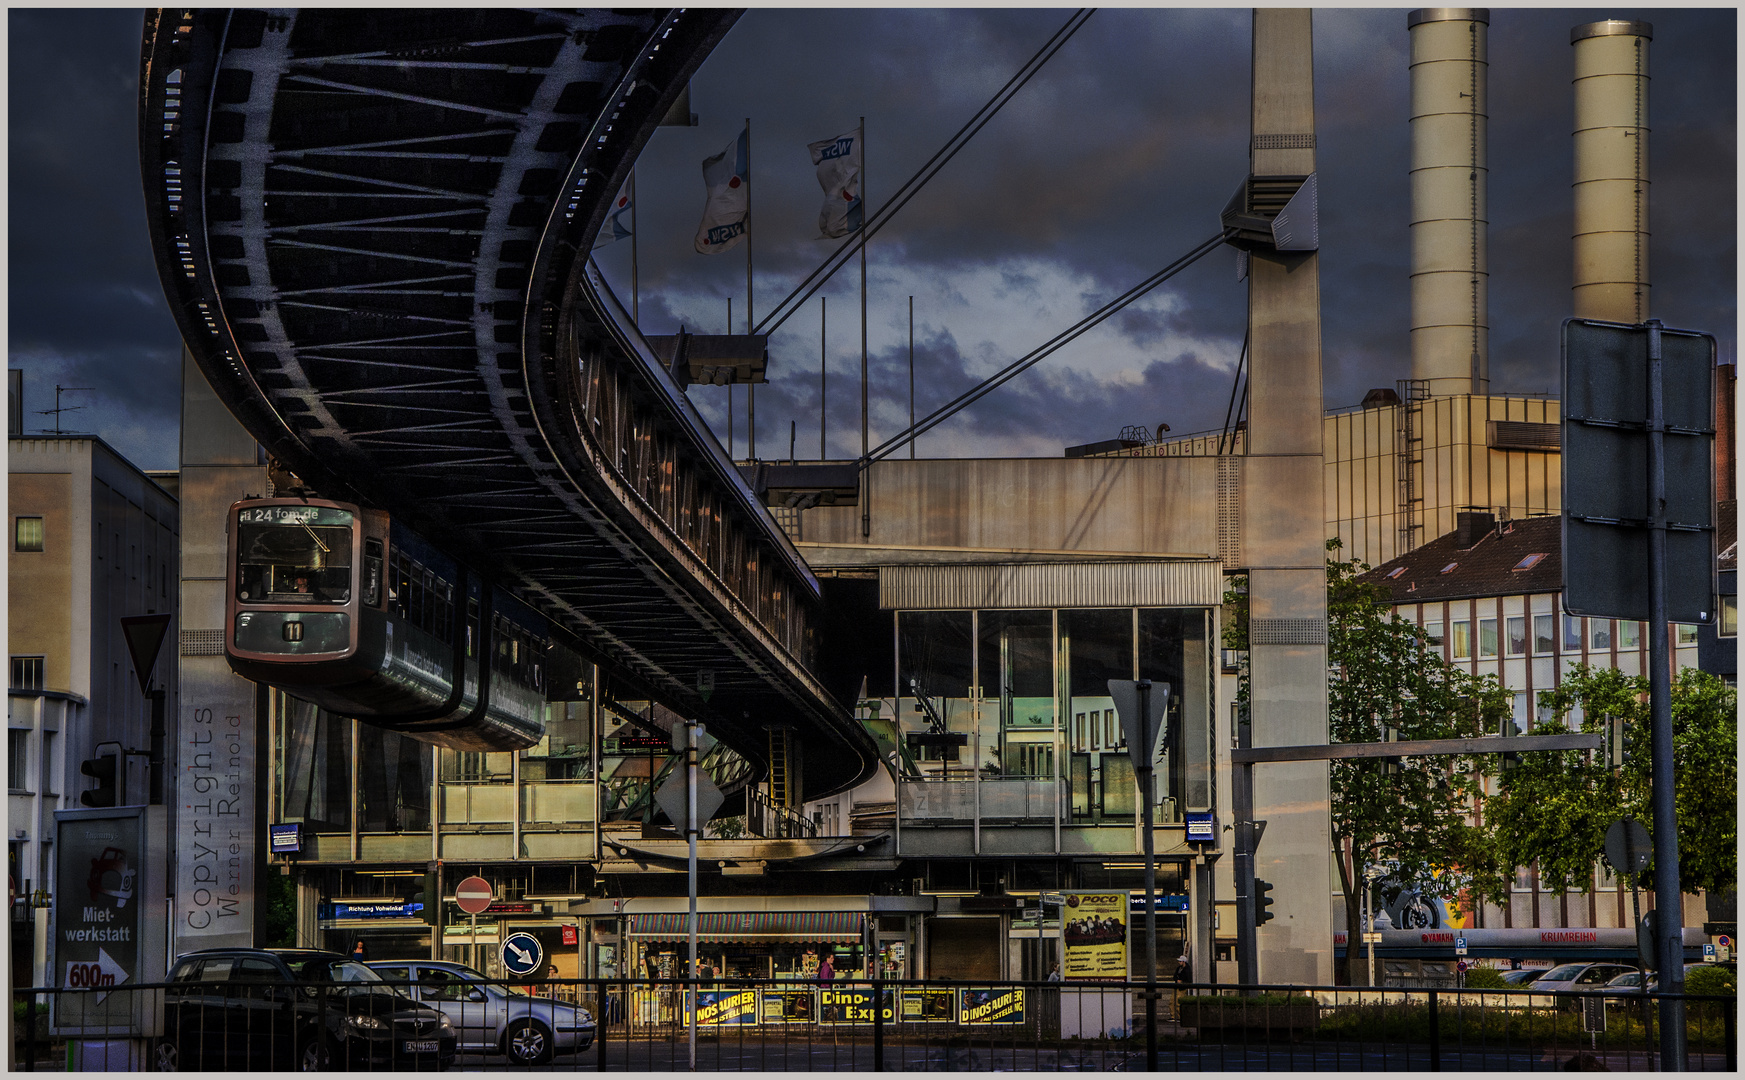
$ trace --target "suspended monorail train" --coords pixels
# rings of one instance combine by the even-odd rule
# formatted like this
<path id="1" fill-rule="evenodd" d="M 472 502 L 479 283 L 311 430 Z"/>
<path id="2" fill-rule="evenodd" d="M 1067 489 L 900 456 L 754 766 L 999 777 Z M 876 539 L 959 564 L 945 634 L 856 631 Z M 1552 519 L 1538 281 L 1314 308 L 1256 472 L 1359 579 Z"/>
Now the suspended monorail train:
<path id="1" fill-rule="evenodd" d="M 381 511 L 315 498 L 256 498 L 233 504 L 227 527 L 229 557 L 226 654 L 233 671 L 336 713 L 443 747 L 467 751 L 511 751 L 534 745 L 544 734 L 551 629 L 543 617 Z"/>

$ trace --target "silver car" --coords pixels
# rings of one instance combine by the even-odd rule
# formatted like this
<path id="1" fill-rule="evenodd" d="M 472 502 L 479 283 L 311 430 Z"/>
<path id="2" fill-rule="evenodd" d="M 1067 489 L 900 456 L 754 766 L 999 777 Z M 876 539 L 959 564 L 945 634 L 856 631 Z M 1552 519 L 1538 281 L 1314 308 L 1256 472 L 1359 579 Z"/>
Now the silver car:
<path id="1" fill-rule="evenodd" d="M 1547 972 L 1532 983 L 1530 988 L 1535 992 L 1558 991 L 1582 991 L 1603 989 L 1613 978 L 1635 971 L 1633 967 L 1618 963 L 1599 962 L 1585 963 L 1576 962 L 1560 965 Z M 1580 1008 L 1579 999 L 1558 999 L 1558 1007 L 1572 1010 Z"/>
<path id="2" fill-rule="evenodd" d="M 556 1053 L 575 1053 L 590 1048 L 597 1032 L 594 1018 L 588 1010 L 566 1002 L 512 993 L 502 986 L 485 981 L 487 977 L 465 965 L 448 961 L 374 961 L 367 965 L 389 983 L 410 982 L 409 996 L 445 1014 L 457 1032 L 460 1052 L 504 1054 L 516 1065 L 538 1065 L 548 1063 Z"/>

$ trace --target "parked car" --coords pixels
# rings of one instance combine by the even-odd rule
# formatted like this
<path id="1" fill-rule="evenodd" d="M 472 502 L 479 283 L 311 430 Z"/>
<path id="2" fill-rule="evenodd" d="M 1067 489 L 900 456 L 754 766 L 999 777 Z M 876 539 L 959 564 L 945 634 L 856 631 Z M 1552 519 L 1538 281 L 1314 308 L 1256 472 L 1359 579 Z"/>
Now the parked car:
<path id="1" fill-rule="evenodd" d="M 1602 988 L 1617 976 L 1633 972 L 1634 968 L 1623 964 L 1608 962 L 1579 962 L 1560 965 L 1548 971 L 1531 984 L 1531 989 L 1537 992 L 1594 990 Z M 1558 1006 L 1571 1009 L 1579 1008 L 1579 999 L 1560 999 Z"/>
<path id="2" fill-rule="evenodd" d="M 1548 969 L 1517 969 L 1504 972 L 1501 977 L 1505 983 L 1512 987 L 1525 987 L 1535 982 Z"/>
<path id="3" fill-rule="evenodd" d="M 314 950 L 229 948 L 200 950 L 180 957 L 171 970 L 164 993 L 164 1034 L 153 1044 L 151 1062 L 157 1071 L 208 1070 L 343 1070 L 447 1068 L 457 1055 L 457 1035 L 445 1014 L 390 989 L 371 969 L 338 953 Z"/>
<path id="4" fill-rule="evenodd" d="M 377 974 L 391 983 L 409 983 L 411 997 L 444 1013 L 457 1030 L 462 1050 L 506 1055 L 514 1065 L 547 1064 L 556 1053 L 576 1053 L 590 1048 L 596 1035 L 595 1019 L 587 1009 L 565 1002 L 514 993 L 464 964 L 434 961 L 379 961 L 368 964 Z"/>
<path id="5" fill-rule="evenodd" d="M 1634 1000 L 1638 1000 L 1643 992 L 1643 981 L 1647 980 L 1651 991 L 1654 986 L 1654 977 L 1652 973 L 1645 973 L 1632 970 L 1616 976 L 1606 984 L 1605 989 L 1627 996 L 1606 998 L 1607 1004 L 1624 1004 Z"/>

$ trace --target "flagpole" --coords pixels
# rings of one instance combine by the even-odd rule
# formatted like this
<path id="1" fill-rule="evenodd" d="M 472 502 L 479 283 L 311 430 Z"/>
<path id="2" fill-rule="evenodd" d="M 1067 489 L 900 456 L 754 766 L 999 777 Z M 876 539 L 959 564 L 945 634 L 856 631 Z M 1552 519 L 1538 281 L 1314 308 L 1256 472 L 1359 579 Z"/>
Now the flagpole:
<path id="1" fill-rule="evenodd" d="M 864 130 L 864 116 L 860 116 L 859 134 L 861 155 L 859 196 L 862 204 L 861 241 L 859 253 L 861 274 L 860 304 L 861 312 L 861 424 L 862 462 L 869 456 L 868 392 L 867 305 L 867 272 L 866 233 L 868 197 L 866 178 L 867 169 Z M 861 496 L 863 537 L 870 536 L 870 497 L 869 484 L 863 479 Z"/>
<path id="2" fill-rule="evenodd" d="M 747 336 L 753 332 L 753 269 L 752 248 L 753 238 L 750 231 L 751 205 L 750 164 L 751 153 L 750 118 L 745 119 L 746 155 L 746 197 L 745 238 L 747 293 L 746 320 Z M 755 378 L 748 383 L 748 459 L 755 460 Z"/>
<path id="3" fill-rule="evenodd" d="M 913 296 L 909 295 L 909 415 L 911 436 L 909 440 L 909 454 L 911 461 L 915 459 L 915 440 L 912 433 L 915 425 L 914 345 L 913 316 Z"/>
<path id="4" fill-rule="evenodd" d="M 633 320 L 640 330 L 639 315 L 638 244 L 637 226 L 635 171 L 633 167 L 630 177 L 632 228 L 632 286 Z"/>
<path id="5" fill-rule="evenodd" d="M 826 460 L 826 438 L 827 404 L 826 390 L 827 374 L 827 297 L 821 297 L 820 321 L 820 462 Z"/>

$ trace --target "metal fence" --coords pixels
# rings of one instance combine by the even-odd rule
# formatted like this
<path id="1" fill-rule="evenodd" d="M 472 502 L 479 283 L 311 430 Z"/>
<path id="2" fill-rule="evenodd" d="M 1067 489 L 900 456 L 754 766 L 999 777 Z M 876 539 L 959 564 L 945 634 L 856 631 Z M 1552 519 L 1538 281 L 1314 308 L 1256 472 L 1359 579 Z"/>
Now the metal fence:
<path id="1" fill-rule="evenodd" d="M 1439 1071 L 1657 1069 L 1659 1033 L 1653 994 L 1268 986 L 1246 988 L 1167 985 L 1148 1003 L 1145 985 L 1126 982 L 779 981 L 553 980 L 459 979 L 440 982 L 294 986 L 244 982 L 15 991 L 11 1068 L 27 1071 L 225 1070 L 442 1068 L 631 1071 L 811 1071 L 1171 1071 L 1316 1069 Z M 1685 995 L 1690 1070 L 1736 1071 L 1736 999 Z M 149 1035 L 140 1037 L 103 1017 L 145 1016 Z"/>

